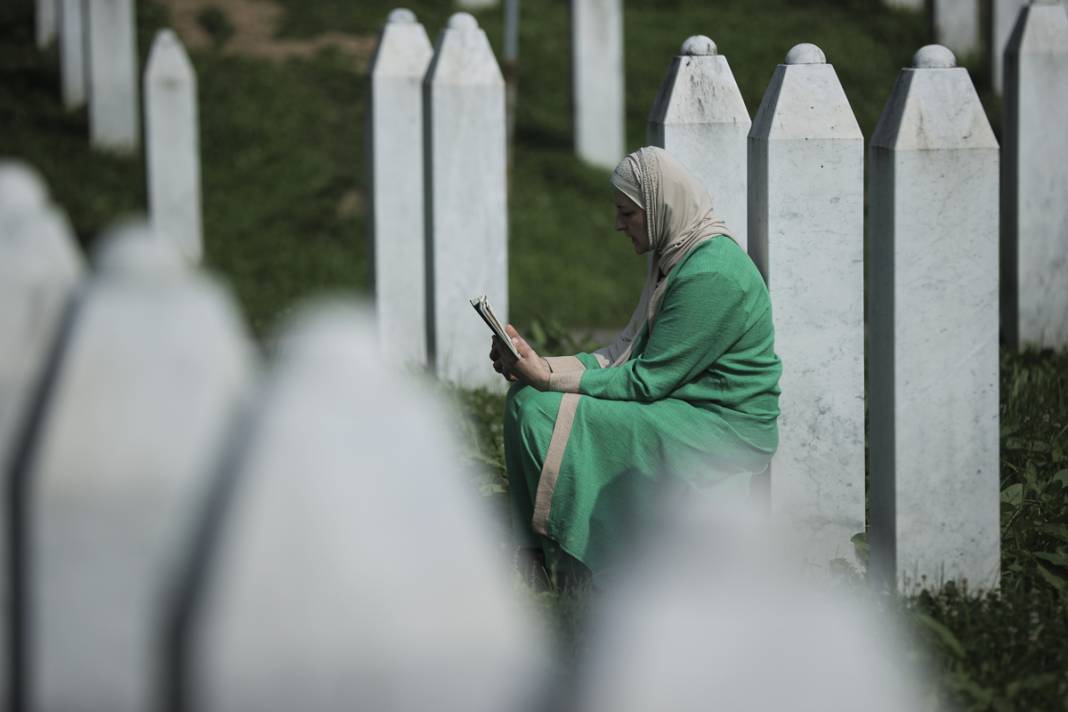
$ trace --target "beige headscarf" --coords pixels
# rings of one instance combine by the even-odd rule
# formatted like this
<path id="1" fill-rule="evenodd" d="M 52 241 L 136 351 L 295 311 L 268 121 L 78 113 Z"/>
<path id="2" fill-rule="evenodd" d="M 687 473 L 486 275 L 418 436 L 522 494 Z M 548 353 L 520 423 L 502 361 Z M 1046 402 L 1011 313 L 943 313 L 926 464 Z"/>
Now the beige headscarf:
<path id="1" fill-rule="evenodd" d="M 663 296 L 670 271 L 697 246 L 717 235 L 724 235 L 735 239 L 726 224 L 713 214 L 711 198 L 706 189 L 669 152 L 657 147 L 643 147 L 625 157 L 612 174 L 611 183 L 645 211 L 647 232 L 651 248 L 647 278 L 638 305 L 627 326 L 610 346 L 595 352 L 609 367 L 625 363 L 630 357 L 633 340 L 647 322 L 651 327 Z"/>

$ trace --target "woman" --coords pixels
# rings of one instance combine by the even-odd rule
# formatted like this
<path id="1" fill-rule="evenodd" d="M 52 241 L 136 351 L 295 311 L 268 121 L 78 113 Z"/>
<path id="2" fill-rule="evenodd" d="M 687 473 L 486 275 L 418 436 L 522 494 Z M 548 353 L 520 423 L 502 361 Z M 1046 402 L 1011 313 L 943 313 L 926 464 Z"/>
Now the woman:
<path id="1" fill-rule="evenodd" d="M 710 491 L 712 496 L 747 498 L 750 475 L 764 471 L 776 447 L 780 364 L 774 352 L 771 308 L 767 290 L 759 271 L 712 212 L 709 193 L 662 148 L 645 147 L 625 157 L 612 175 L 618 230 L 626 232 L 638 254 L 652 252 L 647 280 L 634 316 L 614 344 L 597 352 L 541 359 L 510 324 L 507 328 L 521 358 L 495 341 L 490 356 L 496 370 L 515 383 L 508 395 L 504 426 L 506 457 L 513 508 L 523 547 L 557 546 L 596 574 L 603 571 L 627 534 L 649 517 L 656 496 L 671 482 Z"/>

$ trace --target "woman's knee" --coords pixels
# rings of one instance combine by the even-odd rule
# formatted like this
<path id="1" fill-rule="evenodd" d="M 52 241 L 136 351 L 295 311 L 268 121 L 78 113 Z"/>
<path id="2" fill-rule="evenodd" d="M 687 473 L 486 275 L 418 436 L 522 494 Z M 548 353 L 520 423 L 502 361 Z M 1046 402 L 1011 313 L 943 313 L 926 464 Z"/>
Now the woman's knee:
<path id="1" fill-rule="evenodd" d="M 510 389 L 506 402 L 505 415 L 505 429 L 514 429 L 525 436 L 530 435 L 532 430 L 544 426 L 546 422 L 554 420 L 554 410 L 561 394 L 550 392 L 542 392 L 530 386 L 521 386 L 517 384 Z"/>

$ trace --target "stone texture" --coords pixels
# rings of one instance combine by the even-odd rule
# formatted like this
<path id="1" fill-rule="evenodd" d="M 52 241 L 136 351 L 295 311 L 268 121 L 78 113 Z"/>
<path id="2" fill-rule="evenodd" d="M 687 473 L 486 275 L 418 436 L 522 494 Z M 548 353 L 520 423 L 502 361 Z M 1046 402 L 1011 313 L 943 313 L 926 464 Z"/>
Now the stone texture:
<path id="1" fill-rule="evenodd" d="M 62 94 L 65 107 L 69 109 L 77 109 L 85 104 L 87 93 L 87 75 L 85 63 L 85 28 L 83 6 L 83 0 L 57 0 L 61 3 L 59 23 Z"/>
<path id="2" fill-rule="evenodd" d="M 1068 12 L 1058 3 L 1034 3 L 1024 9 L 1006 51 L 1002 179 L 1002 328 L 1008 343 L 1022 347 L 1029 345 L 1059 349 L 1068 348 L 1068 141 L 1064 118 L 1068 107 Z"/>
<path id="3" fill-rule="evenodd" d="M 704 712 L 711 710 L 820 710 L 886 712 L 924 709 L 917 684 L 907 673 L 905 650 L 893 619 L 845 586 L 828 586 L 828 578 L 806 571 L 802 578 L 792 557 L 792 533 L 765 540 L 770 527 L 762 519 L 743 527 L 736 522 L 738 507 L 719 518 L 671 510 L 651 536 L 643 537 L 644 546 L 628 556 L 628 566 L 602 591 L 577 671 L 574 709 L 590 712 L 645 712 L 649 710 Z M 707 504 L 693 491 L 687 493 L 688 504 L 698 509 Z M 707 499 L 719 494 L 713 487 Z"/>
<path id="4" fill-rule="evenodd" d="M 938 42 L 962 57 L 978 54 L 982 49 L 980 14 L 980 0 L 932 0 L 931 8 L 935 37 Z"/>
<path id="5" fill-rule="evenodd" d="M 1022 9 L 1028 4 L 1028 0 L 989 0 L 990 4 L 989 37 L 989 56 L 991 85 L 995 92 L 1000 95 L 1004 88 L 1003 70 L 1004 54 L 1009 42 L 1010 36 L 1015 26 Z"/>
<path id="6" fill-rule="evenodd" d="M 159 678 L 164 648 L 164 603 L 172 592 L 174 559 L 184 552 L 234 412 L 249 384 L 253 353 L 231 299 L 213 283 L 187 269 L 171 244 L 133 226 L 116 231 L 97 258 L 97 273 L 81 297 L 38 436 L 30 477 L 32 482 L 28 531 L 31 676 L 28 683 L 29 710 L 131 711 L 163 708 L 164 694 Z"/>
<path id="7" fill-rule="evenodd" d="M 571 0 L 572 84 L 576 154 L 583 160 L 591 164 L 612 170 L 624 155 L 625 133 L 625 113 L 623 46 L 623 11 L 622 0 Z"/>
<path id="8" fill-rule="evenodd" d="M 503 382 L 486 360 L 491 336 L 483 323 L 472 311 L 468 300 L 485 292 L 502 322 L 508 318 L 505 105 L 504 83 L 487 38 L 472 16 L 458 12 L 440 36 L 424 85 L 427 270 L 428 274 L 428 356 L 439 378 L 469 387 L 499 387 Z"/>
<path id="9" fill-rule="evenodd" d="M 815 45 L 798 45 L 776 69 L 756 115 L 749 139 L 749 251 L 767 281 L 774 308 L 776 350 L 783 362 L 779 448 L 771 464 L 771 505 L 776 516 L 792 520 L 798 538 L 806 539 L 805 557 L 819 567 L 838 557 L 853 561 L 852 535 L 865 530 L 863 189 L 864 139 L 834 69 Z"/>
<path id="10" fill-rule="evenodd" d="M 973 591 L 997 585 L 1000 565 L 998 335 L 998 145 L 966 69 L 952 68 L 906 68 L 901 72 L 872 139 L 869 174 L 869 251 L 868 266 L 870 525 L 872 571 L 881 581 L 907 590 L 923 582 L 936 587 L 946 581 L 966 579 Z M 933 53 L 920 50 L 919 60 Z"/>
<path id="11" fill-rule="evenodd" d="M 258 393 L 240 447 L 233 452 L 232 467 L 219 474 L 230 491 L 210 508 L 219 518 L 208 523 L 207 558 L 189 569 L 199 576 L 183 630 L 190 710 L 322 711 L 365 710 L 435 710 L 466 712 L 530 709 L 523 700 L 538 682 L 543 640 L 518 607 L 504 562 L 487 539 L 488 519 L 456 465 L 460 458 L 450 425 L 456 418 L 409 375 L 397 374 L 382 361 L 370 316 L 341 303 L 301 314 L 279 340 L 278 357 Z M 419 446 L 412 448 L 412 433 L 418 433 Z"/>
<path id="12" fill-rule="evenodd" d="M 394 10 L 383 30 L 370 70 L 371 84 L 368 165 L 372 207 L 369 223 L 374 265 L 375 304 L 380 340 L 387 357 L 399 363 L 426 365 L 426 268 L 423 156 L 423 103 L 422 82 L 433 53 L 427 33 L 409 10 Z"/>
<path id="13" fill-rule="evenodd" d="M 0 160 L 0 468 L 5 486 L 0 525 L 0 636 L 6 641 L 11 633 L 10 604 L 13 563 L 9 560 L 13 485 L 14 464 L 30 412 L 36 399 L 45 368 L 53 349 L 68 299 L 84 268 L 66 220 L 60 211 L 48 205 L 45 187 L 37 173 L 21 163 Z M 4 644 L 0 649 L 0 707 L 10 709 L 9 646 Z"/>
<path id="14" fill-rule="evenodd" d="M 706 36 L 694 36 L 685 41 L 678 56 L 673 59 L 651 110 L 648 121 L 648 142 L 669 151 L 702 182 L 712 197 L 715 211 L 730 227 L 744 249 L 747 243 L 747 177 L 746 138 L 751 125 L 749 114 L 726 58 L 718 54 L 715 43 Z"/>
<path id="15" fill-rule="evenodd" d="M 35 28 L 37 47 L 42 50 L 49 46 L 56 38 L 58 26 L 58 0 L 36 0 Z"/>
<path id="16" fill-rule="evenodd" d="M 134 152 L 139 144 L 139 123 L 138 68 L 134 14 L 135 10 L 131 0 L 93 0 L 84 4 L 88 25 L 88 49 L 90 80 L 89 118 L 91 143 L 94 148 L 120 153 Z"/>
<path id="17" fill-rule="evenodd" d="M 197 85 L 194 69 L 178 37 L 169 28 L 158 32 L 151 49 L 144 77 L 148 198 L 153 232 L 161 238 L 172 240 L 184 257 L 192 263 L 199 263 L 203 253 Z"/>

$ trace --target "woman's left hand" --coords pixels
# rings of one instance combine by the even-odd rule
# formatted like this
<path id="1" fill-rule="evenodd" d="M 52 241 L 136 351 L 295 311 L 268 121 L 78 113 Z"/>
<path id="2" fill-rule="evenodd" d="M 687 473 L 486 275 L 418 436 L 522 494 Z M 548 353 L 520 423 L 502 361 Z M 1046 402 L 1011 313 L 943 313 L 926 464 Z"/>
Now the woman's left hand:
<path id="1" fill-rule="evenodd" d="M 505 328 L 519 354 L 519 359 L 515 358 L 511 351 L 495 337 L 490 356 L 494 363 L 494 368 L 510 381 L 518 380 L 539 390 L 547 390 L 551 372 L 546 361 L 536 353 L 510 323 Z"/>

